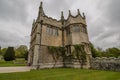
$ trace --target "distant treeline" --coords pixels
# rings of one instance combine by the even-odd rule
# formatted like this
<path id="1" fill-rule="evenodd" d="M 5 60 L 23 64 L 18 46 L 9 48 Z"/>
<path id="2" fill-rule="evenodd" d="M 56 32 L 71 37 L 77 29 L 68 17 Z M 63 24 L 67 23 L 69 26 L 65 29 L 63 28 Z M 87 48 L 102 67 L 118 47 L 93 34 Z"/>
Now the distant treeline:
<path id="1" fill-rule="evenodd" d="M 93 58 L 98 57 L 117 57 L 115 58 L 120 57 L 120 49 L 115 47 L 109 48 L 108 48 L 104 50 L 103 49 L 98 47 L 99 48 L 95 48 L 93 44 L 91 42 L 90 48 L 91 46 L 92 57 L 95 57 Z"/>
<path id="2" fill-rule="evenodd" d="M 7 61 L 10 61 L 15 59 L 18 58 L 25 58 L 27 60 L 28 53 L 28 49 L 26 45 L 21 45 L 17 48 L 11 47 L 5 48 L 1 48 L 0 46 L 0 55 L 4 57 L 3 58 Z"/>

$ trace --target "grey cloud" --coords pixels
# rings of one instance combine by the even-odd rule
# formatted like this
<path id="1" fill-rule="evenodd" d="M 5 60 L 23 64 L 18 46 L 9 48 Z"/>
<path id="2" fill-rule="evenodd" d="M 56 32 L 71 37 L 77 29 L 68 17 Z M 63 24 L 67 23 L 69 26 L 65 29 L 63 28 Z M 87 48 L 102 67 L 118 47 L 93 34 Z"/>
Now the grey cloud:
<path id="1" fill-rule="evenodd" d="M 90 34 L 92 38 L 93 39 L 91 39 L 96 46 L 99 46 L 103 48 L 114 47 L 118 46 L 118 44 L 120 41 L 120 40 L 117 40 L 118 36 L 120 33 L 120 26 L 119 28 L 120 22 L 120 17 L 119 13 L 120 15 L 120 10 L 119 6 L 120 2 L 119 0 L 110 0 L 107 5 L 102 5 L 100 6 L 99 4 L 99 8 L 102 13 L 101 17 L 100 17 L 96 20 L 94 24 L 89 23 L 92 25 L 93 25 L 90 30 Z M 96 27 L 96 29 L 92 29 L 95 27 Z"/>
<path id="2" fill-rule="evenodd" d="M 68 10 L 70 9 L 73 14 L 76 14 L 76 9 L 78 8 L 81 9 L 86 12 L 88 27 L 88 29 L 90 40 L 96 46 L 98 46 L 104 48 L 115 46 L 120 46 L 116 43 L 120 43 L 120 36 L 118 36 L 120 33 L 120 10 L 119 6 L 120 2 L 119 0 L 98 0 L 94 1 L 94 6 L 88 2 L 92 2 L 89 0 L 82 1 L 82 0 L 77 1 L 69 0 L 43 0 L 43 7 L 46 14 L 46 15 L 59 19 L 60 17 L 60 12 L 63 11 L 66 18 L 68 15 Z M 41 0 L 0 0 L 0 23 L 4 23 L 2 24 L 0 24 L 0 45 L 6 47 L 10 45 L 14 45 L 25 44 L 29 45 L 30 40 L 29 40 L 32 21 L 38 15 L 38 11 L 40 3 Z M 85 10 L 83 9 L 81 8 L 85 8 Z M 5 23 L 6 23 L 8 25 L 5 25 Z M 10 22 L 8 23 L 5 22 Z M 116 38 L 111 38 L 114 37 Z M 74 10 L 75 12 L 73 12 Z M 107 29 L 109 30 L 106 30 Z M 25 37 L 26 36 L 28 37 Z"/>
<path id="3" fill-rule="evenodd" d="M 118 27 L 115 25 L 120 25 L 120 14 L 119 16 L 120 12 L 120 0 L 112 0 L 108 7 L 108 9 L 107 9 L 105 14 L 108 19 L 110 19 L 110 22 L 113 26 L 110 27 Z"/>
<path id="4" fill-rule="evenodd" d="M 102 33 L 101 34 L 97 39 L 98 40 L 103 40 L 112 36 L 118 36 L 119 32 L 119 30 L 117 29 L 111 29 L 109 30 L 107 32 L 107 30 Z"/>
<path id="5" fill-rule="evenodd" d="M 28 8 L 27 4 L 25 0 L 0 0 L 0 46 L 5 47 L 12 46 L 16 46 L 22 44 L 30 45 L 28 44 L 29 40 L 29 39 L 24 36 L 29 35 L 29 33 L 30 29 L 27 29 L 31 27 L 31 23 L 30 25 L 27 21 L 28 17 L 27 7 Z"/>
<path id="6" fill-rule="evenodd" d="M 0 30 L 0 45 L 2 45 L 2 47 L 7 47 L 9 44 L 9 46 L 13 46 L 17 44 L 20 44 L 21 42 L 21 38 L 14 34 L 15 33 L 4 31 L 5 30 Z"/>
<path id="7" fill-rule="evenodd" d="M 23 23 L 26 21 L 27 17 L 26 6 L 24 5 L 26 5 L 24 0 L 0 0 L 0 19 L 3 20 L 7 21 L 12 20 L 19 21 Z"/>
<path id="8" fill-rule="evenodd" d="M 46 2 L 43 4 L 45 9 L 45 12 L 51 16 L 56 18 L 59 19 L 60 19 L 61 15 L 61 11 L 63 11 L 66 18 L 68 15 L 67 16 L 68 12 L 68 9 L 69 11 L 74 3 L 72 0 L 52 0 L 48 3 Z M 44 6 L 44 4 L 45 4 L 45 5 Z"/>

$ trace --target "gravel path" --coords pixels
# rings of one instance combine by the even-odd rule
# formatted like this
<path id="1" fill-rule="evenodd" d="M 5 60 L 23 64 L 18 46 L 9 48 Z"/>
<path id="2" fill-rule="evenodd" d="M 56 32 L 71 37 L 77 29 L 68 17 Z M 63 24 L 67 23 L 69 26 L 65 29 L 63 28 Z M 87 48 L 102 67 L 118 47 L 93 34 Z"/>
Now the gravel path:
<path id="1" fill-rule="evenodd" d="M 28 67 L 24 66 L 26 67 L 0 67 L 0 73 L 6 73 L 19 72 L 23 72 L 30 71 L 30 69 L 32 68 Z"/>

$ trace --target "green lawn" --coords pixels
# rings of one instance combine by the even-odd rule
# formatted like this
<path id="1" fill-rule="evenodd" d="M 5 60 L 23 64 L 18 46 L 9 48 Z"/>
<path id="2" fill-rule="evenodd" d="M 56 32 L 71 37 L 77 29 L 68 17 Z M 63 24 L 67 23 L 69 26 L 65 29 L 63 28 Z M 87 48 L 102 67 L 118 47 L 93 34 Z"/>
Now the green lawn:
<path id="1" fill-rule="evenodd" d="M 120 72 L 105 71 L 91 70 L 86 70 L 76 69 L 66 68 L 68 69 L 62 68 L 64 69 L 60 68 L 62 69 L 48 69 L 38 70 L 40 71 L 33 70 L 29 72 L 25 72 L 15 73 L 0 74 L 0 80 L 120 80 Z"/>
<path id="2" fill-rule="evenodd" d="M 0 67 L 4 67 L 17 66 L 25 66 L 25 60 L 23 59 L 17 59 L 14 61 L 8 61 L 0 60 Z"/>

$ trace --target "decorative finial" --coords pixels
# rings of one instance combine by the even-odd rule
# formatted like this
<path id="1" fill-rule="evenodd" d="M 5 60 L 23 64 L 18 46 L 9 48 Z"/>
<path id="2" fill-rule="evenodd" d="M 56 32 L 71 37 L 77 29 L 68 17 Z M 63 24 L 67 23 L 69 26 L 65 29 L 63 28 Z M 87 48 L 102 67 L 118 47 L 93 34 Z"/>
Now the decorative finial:
<path id="1" fill-rule="evenodd" d="M 83 18 L 87 18 L 85 16 L 85 13 L 83 13 Z"/>
<path id="2" fill-rule="evenodd" d="M 43 4 L 41 0 L 40 5 L 40 7 L 42 7 L 42 3 Z"/>
<path id="3" fill-rule="evenodd" d="M 64 23 L 64 18 L 63 11 L 61 11 L 61 19 L 63 25 Z"/>
<path id="4" fill-rule="evenodd" d="M 79 9 L 77 9 L 78 13 L 79 16 L 80 14 L 80 13 Z"/>
<path id="5" fill-rule="evenodd" d="M 61 11 L 61 18 L 64 18 L 63 11 Z"/>
<path id="6" fill-rule="evenodd" d="M 71 15 L 71 11 L 69 9 L 69 17 Z"/>

